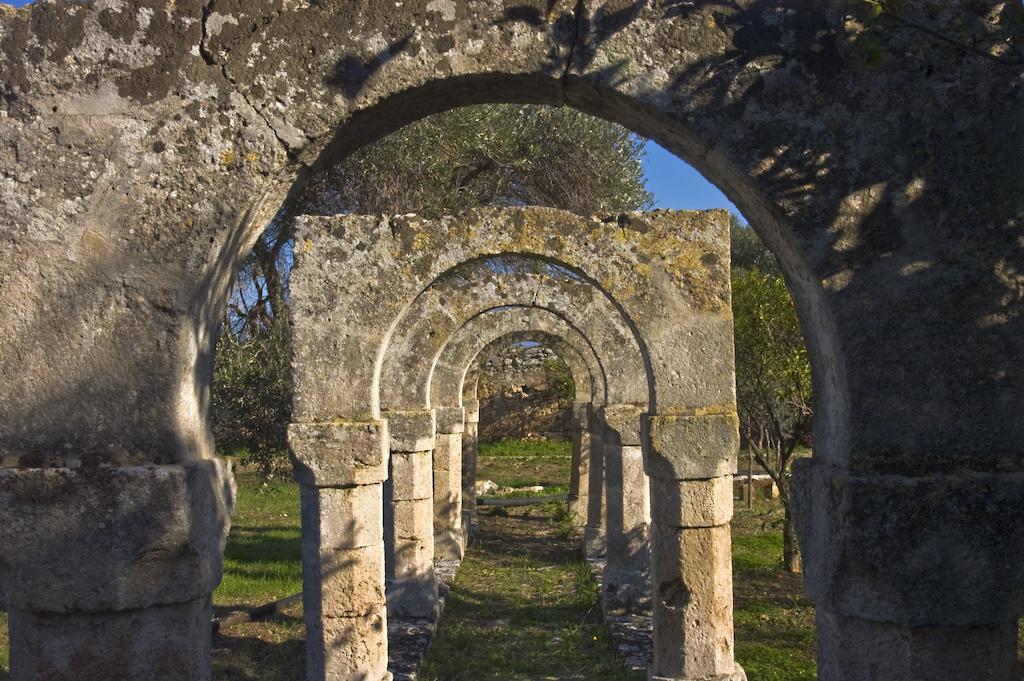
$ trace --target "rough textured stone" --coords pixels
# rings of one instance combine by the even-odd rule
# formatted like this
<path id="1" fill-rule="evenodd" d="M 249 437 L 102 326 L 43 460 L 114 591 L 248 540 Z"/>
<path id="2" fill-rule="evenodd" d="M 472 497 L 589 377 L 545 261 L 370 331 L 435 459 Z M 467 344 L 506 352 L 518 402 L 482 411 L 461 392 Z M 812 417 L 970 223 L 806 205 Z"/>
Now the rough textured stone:
<path id="1" fill-rule="evenodd" d="M 438 433 L 455 434 L 460 434 L 464 432 L 465 418 L 465 410 L 461 407 L 439 406 L 435 410 Z"/>
<path id="2" fill-rule="evenodd" d="M 734 412 L 723 414 L 695 415 L 660 415 L 645 417 L 644 423 L 649 443 L 646 465 L 647 472 L 651 477 L 669 480 L 706 479 L 735 474 L 737 465 L 737 454 L 739 446 L 738 419 Z"/>
<path id="3" fill-rule="evenodd" d="M 588 559 L 605 558 L 607 549 L 606 524 L 605 447 L 602 427 L 596 418 L 592 424 L 594 428 L 591 433 L 591 463 L 588 484 L 589 489 L 587 515 L 587 524 L 584 531 L 584 552 Z"/>
<path id="4" fill-rule="evenodd" d="M 654 628 L 654 660 L 648 674 L 652 678 L 677 680 L 686 679 L 722 679 L 745 678 L 733 657 L 731 537 L 728 525 L 710 528 L 680 529 L 655 523 L 652 527 Z"/>
<path id="5" fill-rule="evenodd" d="M 65 469 L 0 469 L 0 508 L 5 521 L 0 523 L 0 602 L 19 610 L 60 613 L 78 611 L 95 612 L 143 609 L 156 605 L 181 604 L 207 597 L 220 582 L 222 557 L 234 495 L 234 481 L 228 465 L 223 459 L 178 465 Z"/>
<path id="6" fill-rule="evenodd" d="M 643 441 L 641 434 L 641 416 L 644 409 L 635 405 L 628 405 L 610 404 L 601 409 L 601 418 L 606 428 L 612 433 L 608 436 L 618 444 L 624 446 L 640 446 Z"/>
<path id="7" fill-rule="evenodd" d="M 637 336 L 644 339 L 648 370 L 643 373 L 658 386 L 660 398 L 665 405 L 723 405 L 732 401 L 731 313 L 728 292 L 727 214 L 719 211 L 691 212 L 671 211 L 623 216 L 628 228 L 608 230 L 599 218 L 583 218 L 547 208 L 481 209 L 431 221 L 414 216 L 305 216 L 297 219 L 296 267 L 290 280 L 294 315 L 320 319 L 318 324 L 295 327 L 296 356 L 342 355 L 346 362 L 295 364 L 296 390 L 308 397 L 294 417 L 305 421 L 320 413 L 373 413 L 376 360 L 411 301 L 463 263 L 509 253 L 554 261 L 598 284 L 602 295 L 613 301 Z M 681 334 L 674 325 L 684 319 L 687 330 Z"/>
<path id="8" fill-rule="evenodd" d="M 652 521 L 668 526 L 692 528 L 709 527 L 728 524 L 733 516 L 733 497 L 734 489 L 732 476 L 722 476 L 706 480 L 687 480 L 677 481 L 650 477 Z"/>
<path id="9" fill-rule="evenodd" d="M 389 437 L 388 422 L 384 420 L 371 422 L 327 423 L 290 423 L 288 434 L 289 446 L 293 462 L 293 476 L 300 484 L 320 486 L 365 485 L 383 481 L 387 478 Z"/>
<path id="10" fill-rule="evenodd" d="M 377 611 L 363 615 L 348 617 L 324 617 L 314 622 L 307 621 L 306 652 L 308 677 L 328 681 L 354 681 L 364 679 L 391 681 L 387 669 L 387 634 L 385 609 L 382 605 Z"/>
<path id="11" fill-rule="evenodd" d="M 572 459 L 570 475 L 569 508 L 575 527 L 581 528 L 586 526 L 589 504 L 589 482 L 592 453 L 591 448 L 591 404 L 576 402 L 572 409 Z"/>
<path id="12" fill-rule="evenodd" d="M 432 500 L 433 488 L 432 451 L 412 452 L 402 452 L 396 451 L 391 453 L 391 498 L 396 501 L 423 499 Z"/>
<path id="13" fill-rule="evenodd" d="M 303 485 L 299 487 L 303 526 L 317 530 L 308 534 L 310 541 L 310 550 L 318 555 L 341 548 L 352 549 L 381 544 L 383 536 L 382 493 L 380 484 L 343 488 L 321 488 Z M 303 534 L 304 548 L 308 536 Z"/>
<path id="14" fill-rule="evenodd" d="M 436 428 L 434 410 L 424 409 L 419 410 L 395 411 L 387 411 L 390 436 L 390 448 L 395 451 L 416 452 L 433 450 Z"/>
<path id="15" fill-rule="evenodd" d="M 11 655 L 10 660 L 10 677 L 19 681 L 80 681 L 85 680 L 136 681 L 140 679 L 156 679 L 171 681 L 210 681 L 211 627 L 212 610 L 209 595 L 191 601 L 120 612 L 81 612 L 65 613 L 33 612 L 12 608 L 9 613 Z"/>
<path id="16" fill-rule="evenodd" d="M 387 408 L 412 408 L 416 406 L 454 404 L 444 395 L 454 380 L 426 382 L 426 377 L 432 373 L 436 376 L 446 369 L 442 355 L 453 356 L 451 346 L 456 335 L 465 336 L 469 326 L 484 328 L 479 318 L 492 311 L 499 313 L 517 307 L 526 318 L 546 312 L 560 317 L 572 326 L 572 332 L 557 334 L 584 352 L 601 354 L 608 383 L 612 383 L 612 399 L 622 402 L 647 400 L 646 373 L 639 344 L 627 320 L 601 289 L 585 279 L 569 277 L 560 272 L 499 273 L 482 262 L 463 264 L 456 275 L 440 277 L 418 296 L 391 334 L 381 369 L 381 404 Z M 460 357 L 448 371 L 454 372 L 460 380 L 467 367 Z M 589 339 L 589 348 L 574 341 L 580 335 Z M 605 396 L 591 393 L 591 398 L 603 403 Z M 603 376 L 586 381 L 588 390 L 593 381 L 607 379 Z M 578 378 L 583 376 L 575 367 L 571 367 Z M 528 330 L 543 331 L 543 327 L 535 326 Z"/>
<path id="17" fill-rule="evenodd" d="M 819 609 L 817 613 L 819 676 L 840 681 L 872 681 L 879 678 L 913 681 L 935 681 L 947 679 L 972 679 L 999 681 L 1019 677 L 1019 664 L 1016 653 L 1017 639 L 1017 623 L 1013 621 L 997 625 L 974 627 L 914 627 L 876 622 L 838 615 Z"/>
<path id="18" fill-rule="evenodd" d="M 650 504 L 648 480 L 643 470 L 642 449 L 638 446 L 617 446 L 605 442 L 606 531 L 607 567 L 604 581 L 606 588 L 622 589 L 627 585 L 637 586 L 643 591 L 648 591 L 651 560 L 649 548 Z"/>
<path id="19" fill-rule="evenodd" d="M 392 452 L 392 476 L 385 488 L 385 550 L 387 555 L 388 613 L 399 617 L 433 618 L 437 605 L 438 595 L 433 563 L 434 559 L 433 494 L 432 452 Z"/>
<path id="20" fill-rule="evenodd" d="M 816 457 L 856 473 L 960 475 L 1024 470 L 1020 298 L 1024 85 L 1019 76 L 1020 2 L 893 2 L 881 22 L 845 3 L 744 0 L 728 3 L 509 3 L 497 0 L 393 4 L 346 1 L 289 4 L 176 2 L 157 12 L 141 0 L 96 3 L 42 2 L 0 12 L 0 159 L 0 215 L 4 226 L 0 318 L 0 455 L 21 459 L 69 449 L 91 463 L 159 462 L 209 457 L 214 450 L 206 411 L 217 327 L 237 264 L 289 192 L 357 147 L 433 111 L 487 101 L 567 104 L 624 124 L 688 160 L 729 195 L 780 259 L 805 328 L 816 381 Z M 683 353 L 666 341 L 651 359 L 652 372 L 675 394 L 707 395 L 700 371 L 673 379 L 663 371 L 675 361 L 703 369 L 728 358 Z M 376 418 L 370 380 L 355 410 L 335 409 L 316 390 L 296 398 L 296 414 L 352 421 Z M 663 337 L 721 339 L 727 325 L 693 327 L 687 310 L 657 305 Z M 335 337 L 301 339 L 298 375 L 323 361 Z M 682 258 L 687 266 L 706 259 L 727 279 L 728 250 L 719 248 Z M 645 223 L 626 219 L 598 227 L 624 237 Z M 697 408 L 706 405 L 675 398 L 661 407 Z M 1006 588 L 1017 593 L 1024 574 L 1013 573 Z M 955 534 L 940 553 L 958 553 Z"/>
<path id="21" fill-rule="evenodd" d="M 805 558 L 805 586 L 817 606 L 831 613 L 916 627 L 941 626 L 967 627 L 1014 621 L 1024 608 L 1024 590 L 1016 582 L 1018 557 L 1024 553 L 1024 528 L 1018 520 L 1019 509 L 1024 507 L 1024 475 L 970 473 L 913 477 L 890 475 L 855 475 L 812 459 L 798 462 L 793 473 L 793 502 L 795 520 Z"/>
<path id="22" fill-rule="evenodd" d="M 438 436 L 437 446 L 434 451 L 434 520 L 433 525 L 435 558 L 457 560 L 463 557 L 465 542 L 462 532 L 462 483 L 461 478 L 462 438 L 460 434 L 444 434 Z"/>
<path id="23" fill-rule="evenodd" d="M 476 316 L 455 332 L 438 357 L 430 377 L 431 400 L 435 404 L 453 404 L 463 393 L 471 373 L 467 368 L 487 357 L 496 348 L 511 342 L 531 341 L 549 344 L 558 351 L 569 368 L 578 390 L 584 395 L 591 395 L 602 401 L 608 390 L 602 361 L 598 356 L 593 343 L 574 326 L 571 320 L 574 315 L 531 307 L 503 306 Z M 477 397 L 476 384 L 477 378 L 473 378 L 470 391 Z M 626 389 L 621 384 L 612 389 Z"/>

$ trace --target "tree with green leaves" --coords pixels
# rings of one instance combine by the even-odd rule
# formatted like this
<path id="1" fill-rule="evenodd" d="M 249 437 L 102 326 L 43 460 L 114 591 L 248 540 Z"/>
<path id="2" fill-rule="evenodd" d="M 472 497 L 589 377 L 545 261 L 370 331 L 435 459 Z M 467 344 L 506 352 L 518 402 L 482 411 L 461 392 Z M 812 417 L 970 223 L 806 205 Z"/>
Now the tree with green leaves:
<path id="1" fill-rule="evenodd" d="M 645 186 L 642 164 L 644 142 L 621 126 L 566 108 L 512 105 L 480 105 L 453 110 L 420 120 L 360 150 L 308 182 L 303 192 L 287 204 L 266 230 L 244 264 L 229 302 L 217 350 L 212 405 L 215 434 L 219 442 L 249 449 L 251 460 L 268 468 L 285 448 L 284 429 L 291 418 L 290 337 L 281 327 L 288 323 L 288 280 L 292 259 L 294 215 L 353 213 L 376 214 L 417 213 L 430 218 L 484 205 L 542 205 L 584 214 L 604 214 L 649 208 L 652 199 Z"/>
<path id="2" fill-rule="evenodd" d="M 800 554 L 790 512 L 790 467 L 800 443 L 809 436 L 813 417 L 811 373 L 805 342 L 792 298 L 771 254 L 761 245 L 756 249 L 750 239 L 758 239 L 749 227 L 738 224 L 733 229 L 733 245 L 742 247 L 734 263 L 732 278 L 738 410 L 741 435 L 751 455 L 768 474 L 778 488 L 783 508 L 784 567 L 791 572 L 800 571 Z"/>

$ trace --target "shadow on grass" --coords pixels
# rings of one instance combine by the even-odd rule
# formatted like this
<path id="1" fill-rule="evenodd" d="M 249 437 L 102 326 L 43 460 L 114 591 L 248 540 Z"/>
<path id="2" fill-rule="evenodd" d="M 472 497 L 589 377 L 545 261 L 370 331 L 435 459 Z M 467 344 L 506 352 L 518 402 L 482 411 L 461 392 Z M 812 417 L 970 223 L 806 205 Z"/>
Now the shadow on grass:
<path id="1" fill-rule="evenodd" d="M 451 592 L 440 629 L 420 676 L 425 681 L 530 681 L 537 679 L 628 681 L 643 679 L 643 674 L 630 674 L 614 656 L 608 635 L 600 621 L 596 588 L 575 544 L 559 534 L 557 512 L 547 507 L 530 507 L 480 516 L 479 545 L 467 554 Z"/>
<path id="2" fill-rule="evenodd" d="M 223 634 L 215 634 L 213 640 L 213 654 L 214 678 L 218 681 L 304 681 L 306 672 L 305 646 L 301 616 L 282 615 L 269 618 L 264 622 L 241 625 Z"/>

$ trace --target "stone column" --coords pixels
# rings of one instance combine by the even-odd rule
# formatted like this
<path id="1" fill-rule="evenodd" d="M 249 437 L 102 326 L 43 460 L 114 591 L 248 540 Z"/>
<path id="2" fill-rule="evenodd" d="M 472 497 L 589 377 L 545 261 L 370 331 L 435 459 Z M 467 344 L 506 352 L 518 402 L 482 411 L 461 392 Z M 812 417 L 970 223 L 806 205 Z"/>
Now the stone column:
<path id="1" fill-rule="evenodd" d="M 940 679 L 969 679 L 973 681 L 1008 681 L 1017 679 L 1017 619 L 1024 593 L 1018 586 L 1019 565 L 1024 546 L 1024 526 L 1019 519 L 1024 503 L 1024 473 L 939 472 L 916 475 L 847 470 L 814 458 L 795 462 L 792 482 L 794 515 L 804 560 L 806 590 L 817 607 L 818 678 L 826 681 L 930 681 Z"/>
<path id="2" fill-rule="evenodd" d="M 437 441 L 433 456 L 434 494 L 434 557 L 438 559 L 459 560 L 464 556 L 464 536 L 462 530 L 462 441 L 466 416 L 462 407 L 437 407 Z"/>
<path id="3" fill-rule="evenodd" d="M 592 409 L 590 416 L 590 431 L 591 453 L 588 483 L 587 523 L 584 532 L 584 551 L 587 558 L 594 560 L 605 557 L 607 548 L 606 535 L 606 489 L 604 477 L 605 463 L 603 428 L 603 419 Z"/>
<path id="4" fill-rule="evenodd" d="M 615 594 L 624 602 L 646 599 L 649 594 L 650 561 L 649 544 L 650 505 L 649 484 L 644 469 L 640 432 L 641 409 L 633 405 L 608 405 L 603 410 L 606 501 L 607 562 L 604 575 L 604 589 L 610 594 Z"/>
<path id="5" fill-rule="evenodd" d="M 476 495 L 475 488 L 478 445 L 479 402 L 475 400 L 464 400 L 465 421 L 462 442 L 462 523 L 464 544 L 468 544 L 476 527 Z"/>
<path id="6" fill-rule="evenodd" d="M 222 556 L 235 491 L 228 465 L 220 459 L 173 465 L 84 468 L 0 468 L 0 599 L 9 609 L 11 681 L 66 681 L 124 679 L 210 680 L 211 676 L 211 593 L 221 579 Z"/>
<path id="7" fill-rule="evenodd" d="M 571 429 L 572 447 L 572 463 L 568 503 L 574 526 L 580 528 L 586 526 L 589 504 L 589 485 L 591 453 L 590 420 L 590 403 L 574 403 L 572 407 Z"/>
<path id="8" fill-rule="evenodd" d="M 438 591 L 434 568 L 433 486 L 432 455 L 435 445 L 435 421 L 433 410 L 390 411 L 386 414 L 389 427 L 391 456 L 389 484 L 385 485 L 385 553 L 387 560 L 387 590 L 388 612 L 391 617 L 434 619 L 437 607 Z"/>
<path id="9" fill-rule="evenodd" d="M 389 438 L 387 421 L 291 424 L 288 437 L 295 465 L 294 478 L 299 482 L 301 504 L 303 597 L 306 638 L 307 678 L 311 681 L 382 681 L 391 677 L 388 672 L 382 482 L 387 478 Z"/>
<path id="10" fill-rule="evenodd" d="M 734 658 L 731 546 L 730 522 L 733 510 L 733 483 L 738 445 L 738 423 L 735 414 L 700 416 L 651 416 L 644 419 L 647 444 L 646 469 L 650 478 L 652 506 L 652 561 L 654 656 L 648 677 L 654 681 L 742 681 L 747 677 Z"/>

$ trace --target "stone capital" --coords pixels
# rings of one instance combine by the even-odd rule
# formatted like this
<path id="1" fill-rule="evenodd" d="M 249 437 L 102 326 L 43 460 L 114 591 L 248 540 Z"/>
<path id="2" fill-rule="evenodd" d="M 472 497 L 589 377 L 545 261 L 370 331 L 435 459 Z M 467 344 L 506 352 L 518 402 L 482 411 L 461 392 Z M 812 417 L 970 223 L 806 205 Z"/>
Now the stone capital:
<path id="1" fill-rule="evenodd" d="M 387 480 L 387 465 L 389 450 L 389 436 L 388 421 L 319 423 L 294 423 L 289 426 L 288 433 L 289 446 L 293 459 L 295 480 L 301 484 L 325 487 L 375 484 Z"/>
<path id="2" fill-rule="evenodd" d="M 403 410 L 387 411 L 386 416 L 389 425 L 390 441 L 390 449 L 394 451 L 429 451 L 435 447 L 435 435 L 437 431 L 434 410 Z"/>
<path id="3" fill-rule="evenodd" d="M 174 465 L 84 468 L 0 468 L 0 601 L 10 608 L 38 612 L 101 612 L 137 610 L 159 605 L 183 604 L 207 595 L 220 583 L 223 553 L 234 496 L 234 480 L 228 463 L 220 458 Z"/>
<path id="4" fill-rule="evenodd" d="M 464 428 L 466 419 L 466 410 L 462 407 L 456 407 L 443 406 L 435 408 L 436 428 L 438 433 L 458 434 L 464 432 Z"/>
<path id="5" fill-rule="evenodd" d="M 626 404 L 605 405 L 601 410 L 601 417 L 607 428 L 617 434 L 622 446 L 641 446 L 641 416 L 643 411 L 639 406 Z"/>
<path id="6" fill-rule="evenodd" d="M 854 474 L 811 458 L 794 463 L 792 499 L 795 523 L 804 557 L 806 590 L 819 608 L 835 614 L 914 627 L 941 626 L 981 626 L 1016 620 L 1024 610 L 1024 524 L 1019 520 L 1024 503 L 1024 472 L 990 473 L 967 472 L 915 477 L 887 474 Z"/>
<path id="7" fill-rule="evenodd" d="M 649 446 L 646 455 L 646 472 L 650 477 L 668 480 L 708 479 L 735 474 L 739 444 L 738 419 L 735 413 L 696 416 L 680 415 L 659 415 L 644 417 L 643 426 L 648 436 Z"/>

